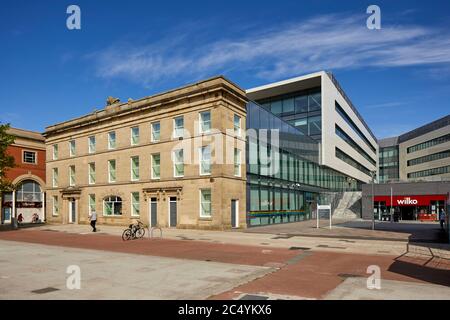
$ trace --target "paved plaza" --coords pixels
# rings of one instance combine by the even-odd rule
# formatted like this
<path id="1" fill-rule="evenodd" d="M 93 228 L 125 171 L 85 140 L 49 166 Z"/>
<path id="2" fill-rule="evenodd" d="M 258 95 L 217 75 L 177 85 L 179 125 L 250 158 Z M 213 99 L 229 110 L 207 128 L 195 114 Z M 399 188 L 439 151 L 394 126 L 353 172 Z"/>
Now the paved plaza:
<path id="1" fill-rule="evenodd" d="M 118 227 L 100 226 L 100 233 L 91 233 L 88 225 L 47 225 L 39 227 L 0 232 L 0 299 L 246 299 L 250 298 L 273 299 L 437 299 L 450 299 L 450 256 L 449 245 L 425 242 L 411 242 L 409 237 L 402 239 L 385 238 L 384 231 L 372 231 L 372 238 L 351 239 L 339 236 L 302 236 L 289 233 L 279 233 L 279 226 L 268 232 L 267 228 L 249 232 L 162 229 L 163 238 L 156 237 L 124 242 L 120 236 L 123 228 Z M 81 273 L 81 289 L 69 290 L 66 285 L 68 276 L 67 267 L 72 265 L 79 266 Z M 368 266 L 377 266 L 381 273 L 381 289 L 367 289 Z M 283 226 L 285 230 L 299 227 L 293 224 Z M 432 225 L 424 228 L 434 230 Z"/>

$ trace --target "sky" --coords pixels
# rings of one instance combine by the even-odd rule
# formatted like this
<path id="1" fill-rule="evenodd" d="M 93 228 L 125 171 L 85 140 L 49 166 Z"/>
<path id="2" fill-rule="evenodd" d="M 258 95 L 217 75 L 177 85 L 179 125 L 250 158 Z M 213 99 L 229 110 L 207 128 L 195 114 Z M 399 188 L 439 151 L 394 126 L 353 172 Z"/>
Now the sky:
<path id="1" fill-rule="evenodd" d="M 182 1 L 42 0 L 36 1 L 2 0 L 0 10 L 0 122 L 7 122 L 16 127 L 43 132 L 47 126 L 104 108 L 108 96 L 118 97 L 123 101 L 140 98 L 221 74 L 245 89 L 321 70 L 331 71 L 378 138 L 399 135 L 450 113 L 450 1 L 338 1 L 332 0 L 260 1 Z M 81 11 L 81 30 L 69 30 L 66 25 L 68 5 L 77 4 Z M 377 4 L 381 11 L 381 30 L 367 29 L 367 6 Z"/>

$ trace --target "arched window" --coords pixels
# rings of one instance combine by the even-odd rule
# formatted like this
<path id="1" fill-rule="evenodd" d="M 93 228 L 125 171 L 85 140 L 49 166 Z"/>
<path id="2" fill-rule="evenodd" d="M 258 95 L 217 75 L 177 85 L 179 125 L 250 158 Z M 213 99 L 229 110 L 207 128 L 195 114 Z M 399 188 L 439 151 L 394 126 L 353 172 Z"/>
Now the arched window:
<path id="1" fill-rule="evenodd" d="M 37 182 L 30 180 L 25 180 L 20 184 L 16 190 L 16 201 L 21 202 L 41 202 L 42 200 L 42 190 L 40 186 Z"/>
<path id="2" fill-rule="evenodd" d="M 122 215 L 122 200 L 120 197 L 116 196 L 109 196 L 104 198 L 103 203 L 104 204 L 103 209 L 103 214 L 107 216 L 118 215 Z"/>

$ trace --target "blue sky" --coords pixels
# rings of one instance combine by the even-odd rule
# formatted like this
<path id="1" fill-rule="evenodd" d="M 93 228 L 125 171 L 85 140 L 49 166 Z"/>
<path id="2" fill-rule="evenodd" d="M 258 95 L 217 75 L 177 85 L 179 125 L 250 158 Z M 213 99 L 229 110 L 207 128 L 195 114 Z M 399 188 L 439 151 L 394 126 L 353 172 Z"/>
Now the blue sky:
<path id="1" fill-rule="evenodd" d="M 400 134 L 450 113 L 450 1 L 337 1 L 333 0 L 289 1 L 144 1 L 130 0 L 126 1 L 98 0 L 82 1 L 42 0 L 38 1 L 2 0 L 0 15 L 0 121 L 31 130 L 43 131 L 46 126 L 91 112 L 104 107 L 107 96 L 119 97 L 122 101 L 139 98 L 220 74 L 224 75 L 244 89 L 320 70 L 331 70 L 378 138 Z M 366 29 L 366 9 L 371 3 L 381 7 L 382 30 Z M 67 30 L 66 25 L 66 9 L 72 3 L 81 7 L 81 30 Z"/>

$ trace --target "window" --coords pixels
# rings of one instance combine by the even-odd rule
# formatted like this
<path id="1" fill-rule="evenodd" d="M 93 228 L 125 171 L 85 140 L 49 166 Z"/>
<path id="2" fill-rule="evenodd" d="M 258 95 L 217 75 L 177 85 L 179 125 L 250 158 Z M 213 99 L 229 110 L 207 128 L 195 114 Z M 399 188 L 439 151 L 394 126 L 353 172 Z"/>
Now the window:
<path id="1" fill-rule="evenodd" d="M 183 149 L 178 149 L 180 150 L 175 150 L 173 153 L 173 160 L 172 158 L 174 169 L 174 177 L 180 177 L 184 176 L 184 160 Z"/>
<path id="2" fill-rule="evenodd" d="M 26 163 L 36 164 L 36 152 L 30 151 L 23 151 L 23 162 Z"/>
<path id="3" fill-rule="evenodd" d="M 75 140 L 71 140 L 70 142 L 69 140 L 69 155 L 72 156 L 70 157 L 75 156 L 76 152 L 76 147 Z"/>
<path id="4" fill-rule="evenodd" d="M 360 154 L 369 161 L 372 165 L 376 166 L 376 161 L 365 152 L 347 133 L 345 133 L 336 123 L 335 127 L 335 131 L 336 135 L 340 137 L 342 139 Z"/>
<path id="5" fill-rule="evenodd" d="M 89 153 L 95 153 L 96 149 L 96 140 L 95 136 L 90 136 L 88 139 L 88 149 Z"/>
<path id="6" fill-rule="evenodd" d="M 116 196 L 110 196 L 105 198 L 104 197 L 103 215 L 110 216 L 118 215 L 122 215 L 122 200 L 120 197 Z"/>
<path id="7" fill-rule="evenodd" d="M 376 149 L 375 148 L 366 137 L 358 127 L 339 104 L 336 100 L 335 103 L 335 109 L 337 113 L 341 116 L 354 131 L 357 135 L 358 134 L 361 138 L 374 153 L 376 153 Z"/>
<path id="8" fill-rule="evenodd" d="M 200 191 L 200 217 L 204 217 L 207 218 L 211 217 L 211 189 L 203 189 L 201 190 Z"/>
<path id="9" fill-rule="evenodd" d="M 37 182 L 30 180 L 25 180 L 17 187 L 16 196 L 16 201 L 21 202 L 41 202 L 42 200 L 42 190 L 40 186 Z"/>
<path id="10" fill-rule="evenodd" d="M 96 182 L 96 172 L 95 163 L 89 163 L 88 166 L 88 183 L 91 184 L 95 184 Z"/>
<path id="11" fill-rule="evenodd" d="M 235 114 L 234 117 L 234 122 L 233 120 L 234 126 L 234 134 L 237 136 L 241 136 L 241 117 Z"/>
<path id="12" fill-rule="evenodd" d="M 138 145 L 139 143 L 139 127 L 135 127 L 131 128 L 131 145 Z"/>
<path id="13" fill-rule="evenodd" d="M 75 166 L 71 165 L 73 166 L 69 166 L 69 185 L 71 186 L 75 186 Z"/>
<path id="14" fill-rule="evenodd" d="M 139 192 L 132 192 L 131 195 L 131 216 L 139 216 L 140 214 L 140 201 L 139 196 L 140 198 Z"/>
<path id="15" fill-rule="evenodd" d="M 446 150 L 444 151 L 417 158 L 410 160 L 407 161 L 407 166 L 412 166 L 428 162 L 442 159 L 450 157 L 450 150 Z"/>
<path id="16" fill-rule="evenodd" d="M 283 101 L 283 105 L 282 109 L 283 111 L 283 115 L 295 114 L 294 113 L 295 111 L 294 98 L 290 98 L 288 99 L 284 99 Z"/>
<path id="17" fill-rule="evenodd" d="M 338 148 L 336 146 L 335 151 L 335 156 L 343 161 L 357 169 L 367 175 L 370 176 L 370 170 L 364 166 L 362 165 L 351 157 Z"/>
<path id="18" fill-rule="evenodd" d="M 116 135 L 115 131 L 113 131 L 108 133 L 108 149 L 115 149 L 116 147 Z"/>
<path id="19" fill-rule="evenodd" d="M 54 145 L 53 146 L 53 160 L 57 160 L 58 158 L 58 145 L 56 144 Z"/>
<path id="20" fill-rule="evenodd" d="M 310 136 L 317 135 L 321 134 L 321 116 L 317 116 L 313 117 L 309 117 L 308 120 L 309 134 Z"/>
<path id="21" fill-rule="evenodd" d="M 234 175 L 240 177 L 241 175 L 241 150 L 240 150 L 236 148 L 234 150 Z"/>
<path id="22" fill-rule="evenodd" d="M 59 214 L 59 203 L 58 196 L 52 196 L 52 215 L 54 216 L 58 216 Z"/>
<path id="23" fill-rule="evenodd" d="M 208 133 L 211 129 L 211 115 L 210 111 L 206 111 L 204 112 L 200 112 L 199 116 L 200 124 L 200 129 L 199 127 L 200 133 Z"/>
<path id="24" fill-rule="evenodd" d="M 174 119 L 174 129 L 173 136 L 174 138 L 183 137 L 184 129 L 184 119 L 182 116 Z"/>
<path id="25" fill-rule="evenodd" d="M 151 140 L 152 142 L 156 142 L 160 141 L 160 122 L 156 122 L 151 124 Z"/>
<path id="26" fill-rule="evenodd" d="M 271 102 L 271 112 L 276 115 L 280 115 L 282 112 L 282 100 L 277 100 L 279 101 L 275 101 Z"/>
<path id="27" fill-rule="evenodd" d="M 88 213 L 91 214 L 91 213 L 96 211 L 96 201 L 95 194 L 89 194 L 88 207 Z"/>
<path id="28" fill-rule="evenodd" d="M 160 154 L 154 154 L 151 156 L 152 160 L 152 169 L 151 176 L 152 174 L 152 179 L 160 179 Z"/>
<path id="29" fill-rule="evenodd" d="M 139 180 L 139 157 L 137 156 L 133 156 L 135 157 L 131 157 L 131 179 L 132 181 L 136 181 Z"/>
<path id="30" fill-rule="evenodd" d="M 116 161 L 114 160 L 109 160 L 108 163 L 108 180 L 110 183 L 115 182 L 116 182 Z"/>
<path id="31" fill-rule="evenodd" d="M 58 185 L 58 168 L 53 168 L 52 171 L 52 185 L 53 187 L 57 187 Z"/>
<path id="32" fill-rule="evenodd" d="M 211 174 L 211 150 L 210 146 L 205 146 L 200 148 L 199 153 L 200 153 L 199 157 L 200 161 L 200 175 L 207 175 Z"/>
<path id="33" fill-rule="evenodd" d="M 407 177 L 413 179 L 421 178 L 423 177 L 437 175 L 450 173 L 450 166 L 445 166 L 443 167 L 439 167 L 410 173 L 407 174 Z"/>
<path id="34" fill-rule="evenodd" d="M 407 153 L 410 153 L 429 148 L 436 145 L 444 143 L 450 141 L 450 134 L 446 134 L 446 135 L 429 140 L 412 146 L 407 148 Z"/>

